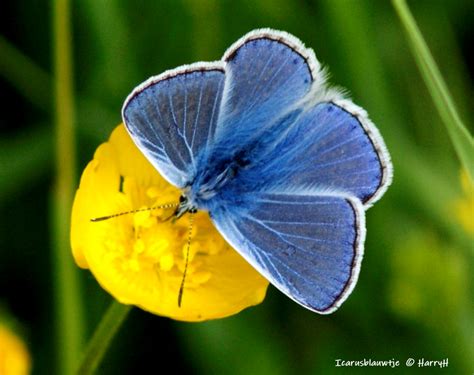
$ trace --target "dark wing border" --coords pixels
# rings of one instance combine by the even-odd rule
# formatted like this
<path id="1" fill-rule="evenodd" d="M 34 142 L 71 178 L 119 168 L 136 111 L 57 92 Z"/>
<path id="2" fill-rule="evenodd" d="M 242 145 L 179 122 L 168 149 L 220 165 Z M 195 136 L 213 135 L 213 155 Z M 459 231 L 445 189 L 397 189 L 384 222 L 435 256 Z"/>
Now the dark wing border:
<path id="1" fill-rule="evenodd" d="M 362 108 L 358 106 L 348 99 L 334 99 L 334 100 L 327 101 L 337 106 L 355 118 L 363 129 L 372 144 L 374 150 L 377 155 L 381 170 L 382 177 L 376 190 L 370 197 L 363 202 L 364 208 L 366 209 L 370 208 L 373 204 L 381 198 L 393 180 L 393 166 L 390 155 L 383 139 L 379 131 L 374 124 L 369 118 L 367 112 Z"/>

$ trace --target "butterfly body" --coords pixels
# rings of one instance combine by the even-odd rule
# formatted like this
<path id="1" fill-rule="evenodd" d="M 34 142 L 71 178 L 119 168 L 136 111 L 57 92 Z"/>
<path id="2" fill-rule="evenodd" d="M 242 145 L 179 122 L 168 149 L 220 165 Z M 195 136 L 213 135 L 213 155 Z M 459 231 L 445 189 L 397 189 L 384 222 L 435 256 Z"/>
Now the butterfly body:
<path id="1" fill-rule="evenodd" d="M 220 61 L 183 66 L 151 78 L 136 88 L 126 100 L 123 109 L 124 122 L 133 140 L 148 159 L 169 182 L 182 189 L 183 198 L 176 212 L 177 218 L 188 211 L 201 210 L 207 211 L 222 236 L 250 263 L 280 290 L 306 308 L 321 313 L 329 313 L 337 309 L 352 291 L 359 273 L 365 235 L 365 210 L 381 197 L 391 181 L 392 166 L 382 138 L 364 110 L 343 97 L 340 92 L 326 86 L 325 77 L 312 50 L 305 48 L 299 40 L 289 34 L 268 29 L 252 31 L 232 45 Z"/>
<path id="2" fill-rule="evenodd" d="M 207 211 L 211 213 L 217 207 L 221 205 L 239 205 L 247 194 L 269 187 L 272 182 L 272 176 L 260 174 L 261 167 L 267 164 L 269 160 L 275 160 L 278 153 L 287 151 L 278 146 L 282 142 L 280 132 L 267 132 L 268 134 L 260 134 L 252 139 L 245 145 L 239 144 L 234 141 L 237 137 L 223 140 L 213 147 L 213 153 L 209 154 L 205 152 L 197 157 L 198 162 L 196 172 L 189 181 L 184 184 L 183 194 L 186 199 L 184 206 Z M 279 119 L 277 126 L 284 124 L 285 119 Z M 279 181 L 281 176 L 275 176 L 274 181 Z"/>

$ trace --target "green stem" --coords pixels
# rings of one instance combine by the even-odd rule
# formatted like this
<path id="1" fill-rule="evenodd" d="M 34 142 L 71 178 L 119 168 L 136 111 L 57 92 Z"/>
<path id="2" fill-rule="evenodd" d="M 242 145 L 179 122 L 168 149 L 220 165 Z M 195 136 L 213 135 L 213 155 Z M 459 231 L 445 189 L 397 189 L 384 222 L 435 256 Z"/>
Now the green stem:
<path id="1" fill-rule="evenodd" d="M 78 270 L 74 263 L 69 245 L 70 215 L 72 202 L 76 184 L 74 116 L 71 49 L 70 10 L 68 0 L 54 0 L 52 19 L 54 62 L 54 100 L 56 156 L 56 179 L 53 194 L 52 226 L 53 232 L 53 262 L 55 302 L 56 341 L 58 373 L 67 375 L 72 374 L 79 358 L 84 330 L 82 307 L 80 301 Z"/>
<path id="2" fill-rule="evenodd" d="M 113 338 L 124 321 L 132 307 L 129 305 L 124 305 L 114 300 L 103 317 L 92 338 L 88 344 L 84 355 L 77 373 L 81 375 L 93 374 L 103 358 Z"/>
<path id="3" fill-rule="evenodd" d="M 446 127 L 452 143 L 457 154 L 463 166 L 469 174 L 473 182 L 474 180 L 474 142 L 469 132 L 463 123 L 458 113 L 453 100 L 449 91 L 418 27 L 405 1 L 406 0 L 392 0 L 394 8 L 395 8 L 406 32 L 413 55 L 430 94 L 442 120 Z"/>

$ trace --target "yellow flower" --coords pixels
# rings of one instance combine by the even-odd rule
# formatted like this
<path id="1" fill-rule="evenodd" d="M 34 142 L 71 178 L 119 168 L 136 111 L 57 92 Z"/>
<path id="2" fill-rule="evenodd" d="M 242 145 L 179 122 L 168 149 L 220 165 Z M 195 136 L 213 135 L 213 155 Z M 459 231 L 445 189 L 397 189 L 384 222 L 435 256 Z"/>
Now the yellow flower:
<path id="1" fill-rule="evenodd" d="M 31 360 L 27 349 L 23 341 L 4 325 L 0 323 L 0 375 L 25 375 L 30 373 L 31 367 Z"/>
<path id="2" fill-rule="evenodd" d="M 183 276 L 189 228 L 189 213 L 177 220 L 167 220 L 173 212 L 173 208 L 139 212 L 92 223 L 92 218 L 143 208 L 179 202 L 180 191 L 162 178 L 133 143 L 122 124 L 113 131 L 109 141 L 98 148 L 93 159 L 83 172 L 72 210 L 71 239 L 72 251 L 77 264 L 81 267 L 90 269 L 100 285 L 121 303 L 134 305 L 153 313 L 184 321 L 198 321 L 225 317 L 236 313 L 247 307 L 258 304 L 264 299 L 268 282 L 228 245 L 215 229 L 207 213 L 199 211 L 194 217 L 188 266 L 181 307 L 178 306 L 178 294 Z"/>
<path id="3" fill-rule="evenodd" d="M 461 177 L 461 185 L 463 190 L 464 196 L 455 202 L 455 210 L 457 218 L 466 232 L 474 236 L 474 185 L 466 171 L 462 169 L 460 179 Z"/>

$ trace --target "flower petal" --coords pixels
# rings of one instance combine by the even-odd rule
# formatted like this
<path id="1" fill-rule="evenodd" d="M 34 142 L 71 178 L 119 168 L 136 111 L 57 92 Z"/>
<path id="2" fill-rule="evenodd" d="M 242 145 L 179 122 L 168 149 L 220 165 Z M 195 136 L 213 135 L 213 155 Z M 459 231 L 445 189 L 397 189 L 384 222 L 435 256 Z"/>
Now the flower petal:
<path id="1" fill-rule="evenodd" d="M 213 226 L 207 213 L 199 212 L 195 215 L 182 302 L 178 307 L 178 295 L 183 277 L 187 245 L 189 228 L 188 213 L 177 221 L 167 220 L 174 212 L 170 209 L 158 209 L 120 216 L 92 223 L 91 219 L 146 207 L 178 202 L 181 192 L 162 178 L 134 145 L 122 124 L 114 130 L 109 141 L 101 145 L 84 171 L 75 199 L 72 213 L 71 242 L 74 258 L 80 267 L 90 269 L 102 287 L 122 303 L 135 305 L 153 313 L 185 321 L 197 321 L 219 318 L 234 314 L 245 308 L 259 303 L 264 299 L 268 282 L 228 245 Z"/>

